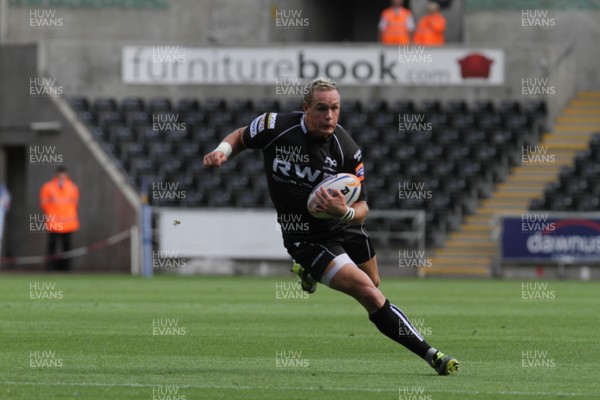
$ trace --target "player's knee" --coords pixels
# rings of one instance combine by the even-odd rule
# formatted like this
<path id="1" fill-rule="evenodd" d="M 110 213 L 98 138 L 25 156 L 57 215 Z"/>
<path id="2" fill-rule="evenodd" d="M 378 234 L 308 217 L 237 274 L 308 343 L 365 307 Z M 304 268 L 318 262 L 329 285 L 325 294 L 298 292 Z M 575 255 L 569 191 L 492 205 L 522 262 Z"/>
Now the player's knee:
<path id="1" fill-rule="evenodd" d="M 367 308 L 367 310 L 376 310 L 380 308 L 383 304 L 385 302 L 385 298 L 381 292 L 374 286 L 367 286 L 362 288 L 357 294 L 357 300 Z"/>

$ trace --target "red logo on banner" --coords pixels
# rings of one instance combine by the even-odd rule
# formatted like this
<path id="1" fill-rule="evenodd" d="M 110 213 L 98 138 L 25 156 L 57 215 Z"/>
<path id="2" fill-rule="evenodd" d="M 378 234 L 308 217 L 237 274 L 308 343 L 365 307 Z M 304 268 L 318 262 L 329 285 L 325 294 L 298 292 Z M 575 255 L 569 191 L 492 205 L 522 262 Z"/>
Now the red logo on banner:
<path id="1" fill-rule="evenodd" d="M 494 60 L 488 58 L 481 54 L 477 53 L 474 53 L 467 56 L 462 59 L 458 60 L 461 68 L 461 74 L 462 78 L 489 78 L 490 71 L 490 67 Z"/>

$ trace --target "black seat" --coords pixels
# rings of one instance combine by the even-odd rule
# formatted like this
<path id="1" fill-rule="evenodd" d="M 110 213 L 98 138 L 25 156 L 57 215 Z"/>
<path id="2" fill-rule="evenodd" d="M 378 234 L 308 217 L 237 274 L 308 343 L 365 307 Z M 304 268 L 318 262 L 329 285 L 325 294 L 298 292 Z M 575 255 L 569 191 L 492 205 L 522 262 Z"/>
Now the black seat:
<path id="1" fill-rule="evenodd" d="M 258 114 L 268 112 L 279 112 L 280 110 L 279 101 L 275 99 L 260 99 L 255 103 L 254 107 L 254 111 Z"/>
<path id="2" fill-rule="evenodd" d="M 108 129 L 108 134 L 110 143 L 115 143 L 129 141 L 134 141 L 135 139 L 132 131 L 129 127 L 123 126 L 113 126 Z"/>
<path id="3" fill-rule="evenodd" d="M 399 99 L 394 101 L 393 100 L 390 110 L 395 113 L 401 113 L 414 112 L 415 108 L 413 101 L 408 99 Z"/>
<path id="4" fill-rule="evenodd" d="M 73 96 L 68 99 L 68 102 L 71 107 L 72 108 L 76 111 L 89 111 L 90 107 L 89 106 L 89 102 L 86 97 L 80 96 Z"/>
<path id="5" fill-rule="evenodd" d="M 490 112 L 494 111 L 494 107 L 493 102 L 489 100 L 479 99 L 474 101 L 471 107 L 473 113 L 477 114 L 483 112 Z"/>
<path id="6" fill-rule="evenodd" d="M 125 123 L 121 116 L 119 112 L 113 111 L 102 111 L 97 113 L 98 125 L 104 127 L 108 128 L 112 126 L 120 125 L 121 127 Z"/>
<path id="7" fill-rule="evenodd" d="M 144 102 L 142 98 L 138 97 L 128 97 L 122 100 L 121 107 L 122 112 L 135 111 L 143 111 L 144 109 Z"/>
<path id="8" fill-rule="evenodd" d="M 446 104 L 444 108 L 445 111 L 449 113 L 464 113 L 468 111 L 467 103 L 463 100 L 449 100 Z"/>
<path id="9" fill-rule="evenodd" d="M 233 99 L 230 103 L 229 110 L 235 113 L 241 112 L 244 111 L 252 111 L 253 109 L 253 103 L 250 99 L 244 98 L 235 98 L 237 99 Z"/>
<path id="10" fill-rule="evenodd" d="M 94 112 L 98 113 L 101 112 L 113 111 L 117 111 L 117 103 L 115 99 L 114 98 L 106 97 L 98 97 L 94 102 L 93 108 Z"/>
<path id="11" fill-rule="evenodd" d="M 180 113 L 186 113 L 190 112 L 199 111 L 200 107 L 199 101 L 193 98 L 182 98 L 177 101 L 177 111 Z"/>
<path id="12" fill-rule="evenodd" d="M 420 111 L 426 113 L 433 113 L 440 112 L 442 107 L 441 108 L 441 104 L 439 100 L 431 99 L 426 99 L 421 102 L 420 107 Z"/>
<path id="13" fill-rule="evenodd" d="M 148 108 L 151 113 L 168 112 L 172 110 L 172 107 L 171 102 L 168 98 L 164 97 L 157 97 L 150 100 Z"/>

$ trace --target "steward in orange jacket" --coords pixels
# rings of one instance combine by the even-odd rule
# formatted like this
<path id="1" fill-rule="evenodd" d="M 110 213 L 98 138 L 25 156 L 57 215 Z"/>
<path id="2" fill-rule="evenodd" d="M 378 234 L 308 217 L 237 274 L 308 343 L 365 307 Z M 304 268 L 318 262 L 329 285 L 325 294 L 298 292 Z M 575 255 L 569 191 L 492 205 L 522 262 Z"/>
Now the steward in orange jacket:
<path id="1" fill-rule="evenodd" d="M 41 207 L 45 214 L 48 231 L 60 233 L 68 233 L 76 231 L 79 229 L 78 211 L 79 191 L 77 186 L 69 177 L 64 169 L 59 172 L 57 168 L 57 173 L 54 178 L 43 185 L 40 194 L 40 199 Z"/>
<path id="2" fill-rule="evenodd" d="M 415 28 L 415 23 L 411 11 L 403 7 L 404 1 L 402 0 L 392 0 L 392 6 L 386 9 L 382 12 L 379 24 L 379 38 L 382 43 L 388 45 L 410 45 L 410 34 Z"/>
<path id="3" fill-rule="evenodd" d="M 444 35 L 446 27 L 446 19 L 439 11 L 439 4 L 431 1 L 427 6 L 427 14 L 421 18 L 417 25 L 414 37 L 414 44 L 424 46 L 441 46 L 445 44 L 445 39 Z"/>
<path id="4" fill-rule="evenodd" d="M 80 226 L 78 216 L 79 190 L 77 186 L 69 177 L 65 168 L 61 166 L 57 168 L 54 178 L 43 185 L 40 191 L 40 205 L 44 213 L 44 226 L 49 233 L 49 237 L 47 249 L 47 255 L 52 255 L 56 253 L 57 243 L 60 239 L 62 242 L 62 252 L 71 250 L 71 233 L 78 230 Z M 69 270 L 69 259 L 61 259 L 59 260 L 48 260 L 46 269 Z"/>

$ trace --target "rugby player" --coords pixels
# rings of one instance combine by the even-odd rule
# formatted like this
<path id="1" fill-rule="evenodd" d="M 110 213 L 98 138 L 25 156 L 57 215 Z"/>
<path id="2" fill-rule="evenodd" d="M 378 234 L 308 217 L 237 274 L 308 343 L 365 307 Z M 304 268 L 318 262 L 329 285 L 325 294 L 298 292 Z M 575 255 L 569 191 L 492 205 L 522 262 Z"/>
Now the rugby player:
<path id="1" fill-rule="evenodd" d="M 400 309 L 389 302 L 378 288 L 380 281 L 374 247 L 364 225 L 368 210 L 364 180 L 364 168 L 360 149 L 348 133 L 337 123 L 340 110 L 340 92 L 331 80 L 318 78 L 306 87 L 302 112 L 262 114 L 252 121 L 249 126 L 241 127 L 226 136 L 216 149 L 204 156 L 204 167 L 219 167 L 231 157 L 246 149 L 262 149 L 270 195 L 280 221 L 291 214 L 303 229 L 282 229 L 284 246 L 295 261 L 294 270 L 302 279 L 303 287 L 311 292 L 320 282 L 357 300 L 368 312 L 369 318 L 382 333 L 410 350 L 423 359 L 441 375 L 448 375 L 458 370 L 458 361 L 430 346 Z M 355 174 L 362 182 L 361 196 L 348 208 L 340 191 L 329 193 L 324 189 L 318 194 L 314 211 L 330 214 L 331 219 L 318 219 L 312 216 L 307 208 L 307 199 L 314 187 L 326 177 L 344 172 Z"/>

